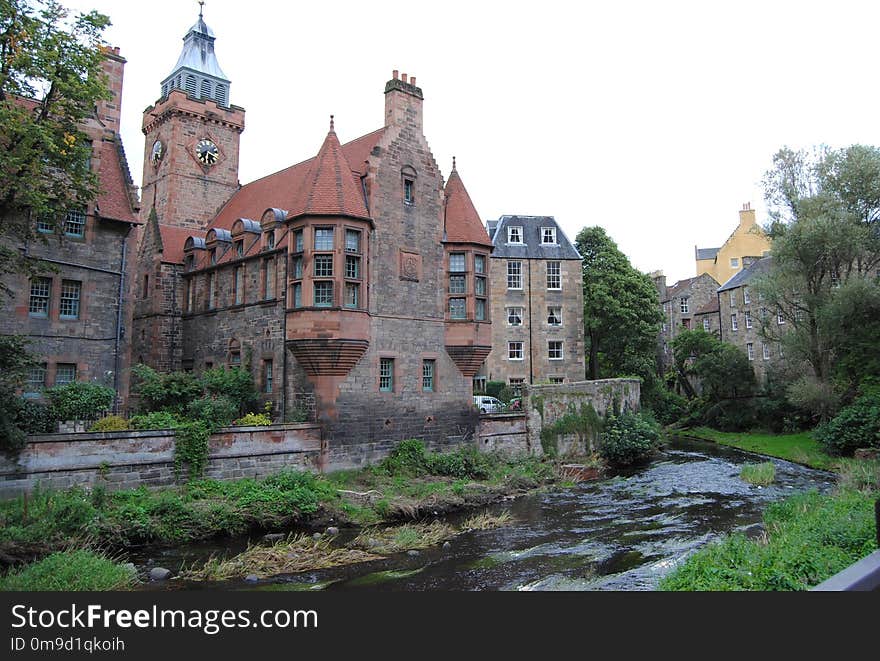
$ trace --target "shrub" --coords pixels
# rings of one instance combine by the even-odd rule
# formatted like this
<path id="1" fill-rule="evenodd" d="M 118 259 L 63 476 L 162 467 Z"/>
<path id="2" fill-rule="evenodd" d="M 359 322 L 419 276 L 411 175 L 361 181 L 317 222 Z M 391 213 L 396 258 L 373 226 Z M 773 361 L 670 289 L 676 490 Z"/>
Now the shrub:
<path id="1" fill-rule="evenodd" d="M 192 420 L 203 421 L 213 428 L 228 426 L 237 415 L 240 409 L 229 397 L 223 396 L 214 397 L 206 396 L 191 402 L 186 408 L 187 417 Z"/>
<path id="2" fill-rule="evenodd" d="M 217 397 L 224 397 L 236 404 L 237 410 L 236 415 L 241 412 L 255 410 L 257 406 L 258 394 L 255 388 L 250 372 L 238 367 L 229 369 L 217 368 L 207 370 L 202 374 L 201 379 L 205 392 L 209 395 Z"/>
<path id="3" fill-rule="evenodd" d="M 140 364 L 132 368 L 132 372 L 135 377 L 134 390 L 141 399 L 145 411 L 149 412 L 163 410 L 171 410 L 181 414 L 190 402 L 203 394 L 203 385 L 196 376 L 188 372 L 182 372 L 160 373 L 150 367 Z"/>
<path id="4" fill-rule="evenodd" d="M 503 381 L 487 381 L 485 389 L 485 395 L 492 396 L 501 399 L 499 396 L 502 390 L 506 388 L 506 383 Z"/>
<path id="5" fill-rule="evenodd" d="M 827 453 L 834 455 L 850 455 L 857 448 L 880 447 L 880 396 L 868 394 L 858 398 L 850 405 L 844 408 L 831 420 L 820 425 L 814 432 L 814 436 L 823 446 Z"/>
<path id="6" fill-rule="evenodd" d="M 211 431 L 207 422 L 201 420 L 181 424 L 175 431 L 175 442 L 174 453 L 175 471 L 181 475 L 184 465 L 188 466 L 188 473 L 190 478 L 196 478 L 201 476 L 208 459 L 208 444 Z"/>
<path id="7" fill-rule="evenodd" d="M 73 382 L 61 386 L 57 386 L 47 389 L 45 393 L 55 416 L 59 420 L 95 420 L 112 405 L 116 392 L 111 388 L 98 384 L 83 382 Z"/>
<path id="8" fill-rule="evenodd" d="M 136 430 L 174 429 L 180 425 L 180 419 L 174 414 L 167 411 L 158 411 L 150 413 L 131 417 L 129 421 L 129 428 Z"/>
<path id="9" fill-rule="evenodd" d="M 684 418 L 687 412 L 687 399 L 671 390 L 661 385 L 656 385 L 651 391 L 645 393 L 644 404 L 651 410 L 658 421 L 664 425 L 670 425 L 679 421 Z"/>
<path id="10" fill-rule="evenodd" d="M 120 416 L 115 415 L 111 415 L 100 419 L 93 424 L 88 431 L 93 432 L 102 432 L 121 431 L 128 430 L 129 424 L 127 420 Z"/>
<path id="11" fill-rule="evenodd" d="M 49 406 L 41 402 L 23 398 L 18 398 L 16 409 L 15 420 L 16 426 L 22 431 L 27 434 L 36 434 L 51 433 L 55 431 L 55 424 L 57 420 Z"/>
<path id="12" fill-rule="evenodd" d="M 465 447 L 451 453 L 431 454 L 427 455 L 428 470 L 431 474 L 463 479 L 472 479 L 483 480 L 489 477 L 491 469 L 491 461 L 486 455 L 482 454 L 474 447 Z"/>
<path id="13" fill-rule="evenodd" d="M 77 591 L 118 590 L 131 587 L 137 580 L 135 572 L 130 568 L 116 563 L 105 557 L 86 550 L 76 550 L 55 553 L 19 571 L 10 574 L 0 580 L 0 590 L 9 591 Z"/>
<path id="14" fill-rule="evenodd" d="M 614 465 L 628 465 L 646 458 L 653 452 L 660 440 L 660 434 L 658 426 L 655 422 L 638 413 L 625 413 L 619 416 L 610 416 L 606 419 L 602 435 L 602 442 L 600 448 L 600 454 L 605 460 Z"/>
<path id="15" fill-rule="evenodd" d="M 271 418 L 267 415 L 263 413 L 249 413 L 244 416 L 232 422 L 235 426 L 267 426 L 272 424 Z"/>
<path id="16" fill-rule="evenodd" d="M 427 474 L 429 469 L 427 453 L 423 442 L 416 439 L 408 439 L 401 442 L 380 465 L 380 468 L 389 474 L 401 474 L 415 477 Z"/>

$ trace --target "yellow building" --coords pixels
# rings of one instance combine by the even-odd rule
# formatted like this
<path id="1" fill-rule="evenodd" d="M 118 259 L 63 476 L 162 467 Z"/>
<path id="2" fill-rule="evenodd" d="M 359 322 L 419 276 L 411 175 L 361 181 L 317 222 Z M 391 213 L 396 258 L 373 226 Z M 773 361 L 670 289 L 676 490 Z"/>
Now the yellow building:
<path id="1" fill-rule="evenodd" d="M 755 212 L 749 203 L 745 203 L 739 213 L 739 223 L 737 227 L 720 248 L 699 248 L 695 246 L 696 276 L 707 273 L 722 285 L 743 269 L 743 257 L 760 257 L 768 255 L 771 247 L 769 239 L 757 223 Z"/>

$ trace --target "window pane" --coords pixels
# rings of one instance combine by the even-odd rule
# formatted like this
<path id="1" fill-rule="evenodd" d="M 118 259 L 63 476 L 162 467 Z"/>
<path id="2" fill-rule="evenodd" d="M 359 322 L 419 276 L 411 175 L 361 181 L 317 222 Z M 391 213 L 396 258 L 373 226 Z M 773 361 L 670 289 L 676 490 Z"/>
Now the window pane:
<path id="1" fill-rule="evenodd" d="M 464 298 L 449 298 L 449 307 L 450 317 L 453 319 L 462 319 L 466 318 L 466 307 Z"/>
<path id="2" fill-rule="evenodd" d="M 475 304 L 475 319 L 479 321 L 484 321 L 486 318 L 486 299 L 476 299 Z"/>
<path id="3" fill-rule="evenodd" d="M 314 306 L 327 307 L 333 305 L 333 282 L 316 282 L 314 285 Z"/>
<path id="4" fill-rule="evenodd" d="M 360 253 L 360 237 L 361 233 L 360 231 L 347 229 L 345 235 L 345 248 L 346 252 Z"/>
<path id="5" fill-rule="evenodd" d="M 475 255 L 474 259 L 475 261 L 475 272 L 479 274 L 483 274 L 486 272 L 485 267 L 485 259 L 486 259 L 484 255 Z"/>
<path id="6" fill-rule="evenodd" d="M 314 250 L 319 251 L 328 251 L 333 250 L 334 244 L 334 228 L 315 228 L 315 243 Z"/>
<path id="7" fill-rule="evenodd" d="M 556 261 L 551 262 L 547 262 L 547 288 L 555 290 L 561 289 L 561 271 L 560 262 Z"/>
<path id="8" fill-rule="evenodd" d="M 430 392 L 434 390 L 434 378 L 435 360 L 423 360 L 422 389 L 423 391 Z"/>
<path id="9" fill-rule="evenodd" d="M 38 219 L 37 224 L 37 231 L 44 233 L 50 233 L 54 232 L 54 224 L 52 216 L 43 216 Z"/>
<path id="10" fill-rule="evenodd" d="M 449 293 L 460 294 L 464 294 L 466 291 L 466 276 L 462 275 L 451 275 L 449 281 Z"/>
<path id="11" fill-rule="evenodd" d="M 86 217 L 84 211 L 80 210 L 69 210 L 66 215 L 64 225 L 64 231 L 68 236 L 77 237 L 83 237 Z"/>
<path id="12" fill-rule="evenodd" d="M 509 360 L 521 360 L 523 357 L 523 342 L 508 342 L 508 356 Z"/>
<path id="13" fill-rule="evenodd" d="M 549 227 L 542 227 L 542 244 L 556 244 L 556 229 Z"/>
<path id="14" fill-rule="evenodd" d="M 29 315 L 44 317 L 48 315 L 49 304 L 51 289 L 51 278 L 40 277 L 32 279 L 29 303 Z"/>
<path id="15" fill-rule="evenodd" d="M 302 307 L 302 283 L 295 283 L 293 286 L 293 307 Z"/>
<path id="16" fill-rule="evenodd" d="M 450 262 L 449 270 L 456 272 L 463 272 L 466 270 L 465 263 L 465 253 L 451 253 L 449 257 L 449 264 Z"/>
<path id="17" fill-rule="evenodd" d="M 514 326 L 518 326 L 522 324 L 522 313 L 523 309 L 520 307 L 513 307 L 508 309 L 508 325 Z"/>
<path id="18" fill-rule="evenodd" d="M 303 232 L 302 230 L 298 230 L 294 232 L 294 252 L 302 252 L 304 248 Z"/>
<path id="19" fill-rule="evenodd" d="M 355 308 L 359 307 L 359 291 L 360 285 L 355 283 L 345 283 L 345 306 L 348 307 Z"/>
<path id="20" fill-rule="evenodd" d="M 522 289 L 522 263 L 517 261 L 510 261 L 508 264 L 507 279 L 508 289 Z"/>
<path id="21" fill-rule="evenodd" d="M 56 367 L 56 372 L 55 385 L 61 385 L 74 382 L 76 379 L 76 364 L 69 364 L 59 363 Z"/>
<path id="22" fill-rule="evenodd" d="M 300 256 L 292 258 L 292 278 L 299 279 L 303 277 L 303 258 Z"/>
<path id="23" fill-rule="evenodd" d="M 273 360 L 264 360 L 264 393 L 271 393 L 273 390 Z"/>
<path id="24" fill-rule="evenodd" d="M 46 364 L 40 364 L 31 367 L 28 372 L 25 391 L 29 393 L 38 393 L 45 387 L 46 375 Z"/>
<path id="25" fill-rule="evenodd" d="M 360 279 L 360 257 L 346 256 L 346 268 L 345 277 L 351 279 Z"/>
<path id="26" fill-rule="evenodd" d="M 548 355 L 549 359 L 554 360 L 558 360 L 563 358 L 562 341 L 550 341 L 548 344 Z"/>
<path id="27" fill-rule="evenodd" d="M 522 226 L 512 226 L 508 228 L 508 243 L 522 243 Z"/>
<path id="28" fill-rule="evenodd" d="M 380 358 L 380 373 L 379 386 L 381 391 L 393 391 L 393 359 L 389 358 Z"/>
<path id="29" fill-rule="evenodd" d="M 333 255 L 316 255 L 314 258 L 314 277 L 333 277 Z"/>
<path id="30" fill-rule="evenodd" d="M 552 307 L 548 307 L 548 324 L 552 326 L 556 326 L 561 325 L 562 321 L 561 316 L 561 307 L 554 306 Z"/>
<path id="31" fill-rule="evenodd" d="M 79 316 L 81 285 L 80 281 L 74 281 L 64 280 L 62 283 L 60 306 L 59 314 L 62 319 L 77 319 Z"/>
<path id="32" fill-rule="evenodd" d="M 486 293 L 486 279 L 483 277 L 475 277 L 475 294 L 479 296 L 484 296 Z"/>

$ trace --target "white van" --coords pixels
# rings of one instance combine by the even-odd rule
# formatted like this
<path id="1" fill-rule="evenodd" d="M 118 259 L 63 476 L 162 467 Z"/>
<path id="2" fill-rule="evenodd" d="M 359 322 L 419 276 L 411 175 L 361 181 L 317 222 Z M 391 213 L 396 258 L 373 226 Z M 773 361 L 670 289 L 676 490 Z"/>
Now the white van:
<path id="1" fill-rule="evenodd" d="M 505 404 L 495 397 L 483 395 L 473 395 L 474 403 L 481 413 L 490 413 L 499 412 L 504 409 Z"/>

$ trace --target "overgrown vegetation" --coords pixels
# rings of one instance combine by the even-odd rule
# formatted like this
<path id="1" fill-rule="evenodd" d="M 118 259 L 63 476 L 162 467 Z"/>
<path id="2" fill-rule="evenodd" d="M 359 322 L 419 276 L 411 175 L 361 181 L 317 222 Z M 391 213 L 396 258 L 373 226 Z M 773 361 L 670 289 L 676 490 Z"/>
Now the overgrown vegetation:
<path id="1" fill-rule="evenodd" d="M 607 418 L 603 428 L 600 455 L 612 465 L 625 466 L 641 461 L 649 457 L 659 444 L 660 438 L 659 426 L 651 418 L 639 413 L 624 413 L 617 416 L 612 415 Z"/>
<path id="2" fill-rule="evenodd" d="M 138 580 L 133 568 L 119 564 L 104 556 L 87 550 L 81 549 L 55 553 L 39 561 L 0 578 L 0 591 L 97 591 L 120 590 L 132 587 Z"/>
<path id="3" fill-rule="evenodd" d="M 89 429 L 90 432 L 103 432 L 124 431 L 129 429 L 129 422 L 123 417 L 116 415 L 109 415 L 97 420 Z"/>
<path id="4" fill-rule="evenodd" d="M 576 409 L 572 408 L 551 424 L 546 424 L 542 426 L 540 437 L 543 451 L 549 457 L 556 458 L 559 454 L 559 437 L 567 435 L 573 435 L 577 437 L 576 445 L 582 454 L 589 454 L 595 451 L 603 428 L 603 421 L 591 403 L 583 403 Z M 540 410 L 543 416 L 543 406 Z"/>
<path id="5" fill-rule="evenodd" d="M 659 590 L 711 590 L 715 591 L 744 590 L 807 590 L 876 550 L 874 523 L 874 502 L 877 495 L 850 490 L 844 490 L 834 495 L 823 495 L 813 492 L 794 496 L 769 506 L 764 515 L 767 537 L 763 540 L 750 540 L 739 533 L 699 550 L 660 582 Z"/>
<path id="6" fill-rule="evenodd" d="M 842 409 L 832 420 L 820 425 L 815 431 L 815 438 L 830 455 L 851 455 L 854 450 L 861 448 L 880 448 L 880 389 L 873 388 Z"/>
<path id="7" fill-rule="evenodd" d="M 753 485 L 760 486 L 769 486 L 775 479 L 775 465 L 771 462 L 764 462 L 757 464 L 747 464 L 742 467 L 740 474 L 740 478 Z"/>

